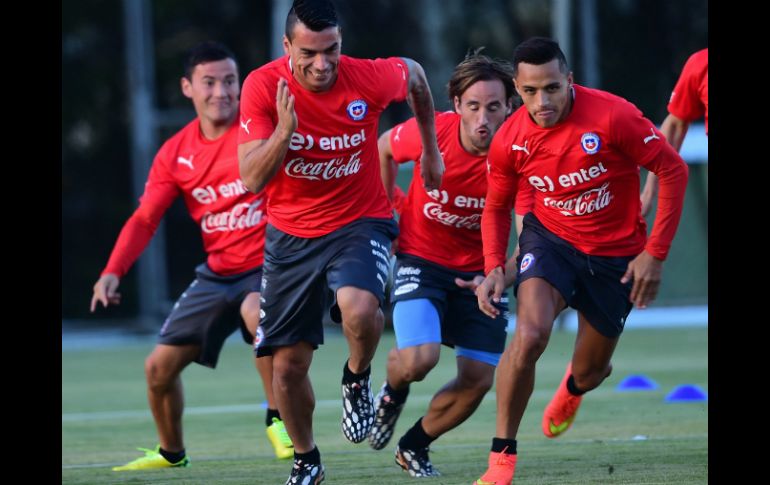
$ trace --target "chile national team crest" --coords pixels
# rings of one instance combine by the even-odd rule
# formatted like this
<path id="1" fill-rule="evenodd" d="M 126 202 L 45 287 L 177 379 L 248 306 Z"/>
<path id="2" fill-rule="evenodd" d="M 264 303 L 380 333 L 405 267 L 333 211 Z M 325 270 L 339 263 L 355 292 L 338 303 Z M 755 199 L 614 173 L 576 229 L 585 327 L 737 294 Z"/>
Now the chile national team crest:
<path id="1" fill-rule="evenodd" d="M 262 342 L 264 338 L 264 331 L 263 331 L 261 326 L 260 326 L 258 327 L 257 328 L 256 333 L 253 344 L 254 350 L 257 350 Z"/>
<path id="2" fill-rule="evenodd" d="M 526 271 L 531 266 L 535 259 L 534 255 L 531 253 L 526 253 L 523 257 L 520 266 L 520 273 L 522 273 Z"/>
<path id="3" fill-rule="evenodd" d="M 581 146 L 584 151 L 590 155 L 597 153 L 599 151 L 601 144 L 599 136 L 594 133 L 590 132 L 588 133 L 584 133 L 581 138 Z"/>
<path id="4" fill-rule="evenodd" d="M 363 99 L 358 99 L 349 103 L 346 109 L 348 115 L 353 121 L 358 121 L 364 118 L 367 113 L 368 109 L 367 103 Z"/>

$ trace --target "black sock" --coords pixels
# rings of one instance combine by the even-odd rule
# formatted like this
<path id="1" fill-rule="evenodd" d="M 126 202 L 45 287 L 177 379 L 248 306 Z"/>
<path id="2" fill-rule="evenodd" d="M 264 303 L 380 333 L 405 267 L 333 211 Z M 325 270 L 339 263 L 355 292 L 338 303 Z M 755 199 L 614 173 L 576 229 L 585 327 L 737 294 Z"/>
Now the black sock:
<path id="1" fill-rule="evenodd" d="M 492 441 L 491 452 L 510 454 L 517 454 L 517 441 L 514 439 L 510 439 L 500 438 L 495 437 Z"/>
<path id="2" fill-rule="evenodd" d="M 272 419 L 273 418 L 281 419 L 280 414 L 280 413 L 277 409 L 273 409 L 269 408 L 267 410 L 266 418 L 265 423 L 266 421 L 266 426 L 270 426 L 273 424 Z"/>
<path id="3" fill-rule="evenodd" d="M 173 452 L 167 451 L 161 448 L 159 450 L 159 454 L 165 458 L 168 462 L 174 464 L 180 461 L 185 458 L 186 454 L 184 448 L 179 452 Z"/>
<path id="4" fill-rule="evenodd" d="M 567 390 L 573 395 L 578 396 L 583 395 L 583 394 L 588 391 L 582 391 L 578 388 L 577 387 L 574 381 L 574 376 L 571 374 L 567 381 Z"/>
<path id="5" fill-rule="evenodd" d="M 358 374 L 352 372 L 348 366 L 348 361 L 346 361 L 343 367 L 343 376 L 342 383 L 349 383 L 356 382 L 368 377 L 370 374 L 371 366 L 367 367 L 362 373 Z"/>
<path id="6" fill-rule="evenodd" d="M 313 450 L 303 453 L 294 452 L 294 461 L 300 461 L 304 463 L 316 464 L 316 465 L 321 463 L 320 458 L 320 453 L 316 445 Z"/>
<path id="7" fill-rule="evenodd" d="M 399 441 L 399 447 L 403 449 L 417 450 L 428 447 L 437 437 L 430 437 L 425 431 L 422 426 L 422 416 L 406 433 Z"/>
<path id="8" fill-rule="evenodd" d="M 390 395 L 392 399 L 392 401 L 400 404 L 405 402 L 410 390 L 410 386 L 408 385 L 402 390 L 394 390 L 386 380 L 385 389 L 386 393 Z"/>

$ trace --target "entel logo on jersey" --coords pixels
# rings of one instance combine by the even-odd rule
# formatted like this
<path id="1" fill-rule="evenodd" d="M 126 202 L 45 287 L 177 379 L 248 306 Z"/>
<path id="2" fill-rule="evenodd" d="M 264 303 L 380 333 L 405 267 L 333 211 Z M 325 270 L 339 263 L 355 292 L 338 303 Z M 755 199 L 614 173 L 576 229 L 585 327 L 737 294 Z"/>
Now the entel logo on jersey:
<path id="1" fill-rule="evenodd" d="M 596 153 L 599 151 L 601 144 L 599 136 L 594 133 L 590 132 L 582 135 L 581 140 L 581 144 L 582 148 L 587 154 L 591 155 Z"/>
<path id="2" fill-rule="evenodd" d="M 346 109 L 348 115 L 353 121 L 358 121 L 364 118 L 367 113 L 368 109 L 367 103 L 363 99 L 358 99 L 349 103 Z"/>
<path id="3" fill-rule="evenodd" d="M 341 135 L 319 137 L 317 147 L 325 151 L 345 149 L 355 147 L 366 141 L 365 130 L 362 128 L 359 132 L 352 135 L 346 133 Z M 294 151 L 305 150 L 309 150 L 315 146 L 315 139 L 311 134 L 304 135 L 298 132 L 294 132 L 291 137 L 288 148 Z"/>
<path id="4" fill-rule="evenodd" d="M 526 253 L 523 258 L 520 267 L 520 272 L 522 273 L 526 271 L 531 265 L 534 261 L 535 259 L 532 253 Z"/>

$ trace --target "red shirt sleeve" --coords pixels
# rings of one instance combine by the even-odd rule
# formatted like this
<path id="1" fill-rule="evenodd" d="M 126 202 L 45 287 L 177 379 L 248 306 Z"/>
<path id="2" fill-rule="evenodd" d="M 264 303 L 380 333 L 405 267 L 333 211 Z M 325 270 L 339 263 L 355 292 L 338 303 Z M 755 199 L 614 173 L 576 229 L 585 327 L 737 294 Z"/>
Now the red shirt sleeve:
<path id="1" fill-rule="evenodd" d="M 508 241 L 512 221 L 511 212 L 519 184 L 519 177 L 508 158 L 508 150 L 505 136 L 496 136 L 491 144 L 487 162 L 488 166 L 487 181 L 488 185 L 484 208 L 481 220 L 481 229 L 484 259 L 484 271 L 486 275 L 498 266 L 504 267 Z"/>
<path id="2" fill-rule="evenodd" d="M 659 155 L 643 166 L 658 176 L 659 182 L 658 206 L 653 224 L 653 228 L 645 246 L 647 252 L 659 259 L 665 260 L 667 256 L 681 217 L 688 177 L 688 166 L 677 152 L 665 141 Z"/>
<path id="3" fill-rule="evenodd" d="M 688 171 L 686 163 L 667 142 L 661 132 L 632 104 L 628 102 L 617 103 L 612 113 L 611 125 L 613 142 L 626 157 L 656 174 L 659 178 L 659 202 L 654 226 L 645 248 L 650 254 L 661 260 L 665 260 L 676 231 L 683 207 Z"/>
<path id="4" fill-rule="evenodd" d="M 399 102 L 405 100 L 407 95 L 408 89 L 409 71 L 406 63 L 403 58 L 397 57 L 392 57 L 388 58 L 378 58 L 371 61 L 373 71 L 369 74 L 364 82 L 363 86 L 369 86 L 373 89 L 370 94 L 372 99 L 381 109 L 385 109 L 391 102 Z M 372 82 L 374 80 L 380 82 Z"/>
<path id="5" fill-rule="evenodd" d="M 256 140 L 267 139 L 271 136 L 277 125 L 277 114 L 275 106 L 275 98 L 277 87 L 277 80 L 274 86 L 267 86 L 268 81 L 264 80 L 265 75 L 259 71 L 253 71 L 244 82 L 240 102 L 240 127 L 238 133 L 238 145 Z"/>
<path id="6" fill-rule="evenodd" d="M 707 76 L 708 70 L 708 59 L 707 52 L 701 51 L 692 55 L 687 61 L 671 95 L 667 110 L 676 117 L 689 122 L 696 120 L 704 116 L 705 112 L 705 106 L 701 100 L 700 89 L 704 76 Z"/>
<path id="7" fill-rule="evenodd" d="M 422 143 L 415 117 L 395 126 L 391 131 L 390 136 L 391 147 L 394 161 L 401 163 L 418 160 L 422 152 Z"/>
<path id="8" fill-rule="evenodd" d="M 124 225 L 119 235 L 108 262 L 101 274 L 113 273 L 122 278 L 141 254 L 152 238 L 165 212 L 179 194 L 178 186 L 163 161 L 164 159 L 160 152 L 154 161 L 147 180 L 144 193 L 140 199 L 139 206 Z"/>

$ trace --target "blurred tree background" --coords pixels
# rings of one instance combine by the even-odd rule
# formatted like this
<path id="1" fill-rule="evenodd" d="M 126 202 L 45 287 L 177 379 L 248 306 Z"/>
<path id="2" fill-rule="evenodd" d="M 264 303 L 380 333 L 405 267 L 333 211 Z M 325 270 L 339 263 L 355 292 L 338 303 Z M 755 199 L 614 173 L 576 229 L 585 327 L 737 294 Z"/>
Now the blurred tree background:
<path id="1" fill-rule="evenodd" d="M 88 309 L 94 283 L 106 263 L 121 226 L 138 205 L 131 186 L 131 117 L 126 56 L 124 1 L 69 0 L 62 7 L 62 318 L 73 320 L 92 319 Z M 357 57 L 385 57 L 395 55 L 412 57 L 423 65 L 430 80 L 437 109 L 450 109 L 444 86 L 452 69 L 472 47 L 486 46 L 485 54 L 510 60 L 515 45 L 533 35 L 553 36 L 552 15 L 556 1 L 532 0 L 392 0 L 336 1 L 343 31 L 343 53 Z M 670 92 L 689 54 L 708 46 L 708 5 L 706 0 L 594 0 L 590 15 L 596 24 L 598 87 L 632 100 L 655 124 L 663 121 Z M 182 94 L 179 86 L 185 49 L 202 40 L 213 39 L 227 44 L 237 55 L 243 80 L 249 71 L 271 60 L 271 43 L 280 40 L 282 32 L 271 32 L 272 6 L 283 2 L 224 0 L 148 0 L 148 6 L 154 59 L 154 108 L 174 114 L 157 131 L 157 146 L 195 116 L 190 103 Z M 167 214 L 165 224 L 169 306 L 194 277 L 193 267 L 205 259 L 197 226 L 191 221 L 180 199 Z M 660 303 L 706 303 L 706 242 L 701 240 L 696 261 L 682 262 L 692 281 L 664 284 L 675 272 L 674 261 L 689 252 L 679 233 L 665 275 Z M 587 53 L 580 49 L 581 19 L 589 0 L 567 1 L 571 8 L 571 63 L 576 82 L 587 84 L 580 68 Z M 97 314 L 99 318 L 132 318 L 138 313 L 136 265 L 122 281 L 123 304 Z M 381 132 L 411 115 L 405 103 L 387 109 L 380 122 Z M 706 207 L 698 208 L 704 229 Z M 285 10 L 277 14 L 285 20 Z"/>

